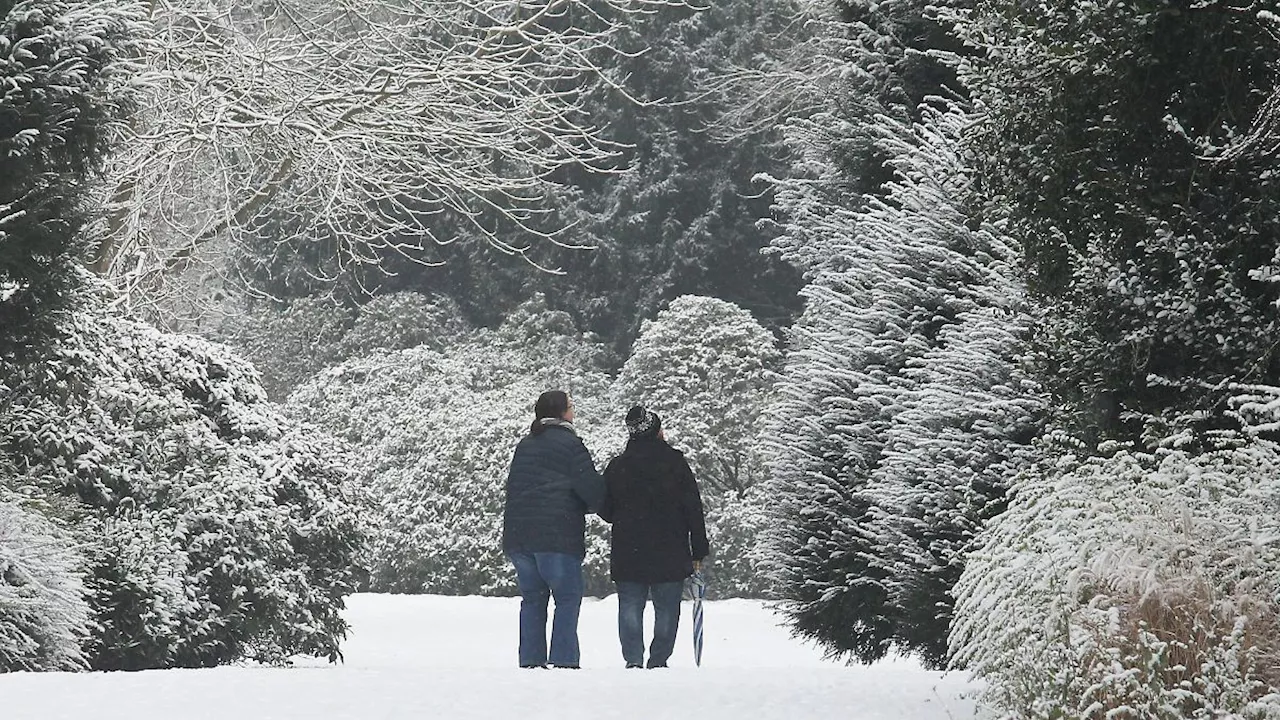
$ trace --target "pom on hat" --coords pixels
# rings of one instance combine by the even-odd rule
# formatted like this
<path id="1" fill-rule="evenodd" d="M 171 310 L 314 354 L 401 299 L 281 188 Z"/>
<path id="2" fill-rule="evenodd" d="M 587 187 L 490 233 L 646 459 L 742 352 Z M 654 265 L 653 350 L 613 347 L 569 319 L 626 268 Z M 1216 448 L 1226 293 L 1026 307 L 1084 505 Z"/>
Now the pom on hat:
<path id="1" fill-rule="evenodd" d="M 626 415 L 625 422 L 631 437 L 642 437 L 655 436 L 661 428 L 661 419 L 657 414 L 638 405 L 631 408 Z"/>

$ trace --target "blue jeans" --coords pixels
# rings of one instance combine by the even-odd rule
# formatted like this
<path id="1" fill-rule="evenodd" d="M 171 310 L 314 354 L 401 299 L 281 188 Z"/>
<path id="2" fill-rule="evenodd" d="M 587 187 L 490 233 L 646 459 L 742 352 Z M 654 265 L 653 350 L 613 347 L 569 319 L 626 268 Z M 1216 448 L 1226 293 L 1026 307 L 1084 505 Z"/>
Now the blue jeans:
<path id="1" fill-rule="evenodd" d="M 549 664 L 565 667 L 577 667 L 581 663 L 577 628 L 584 587 L 581 568 L 582 558 L 567 553 L 534 553 L 512 552 L 507 554 L 515 567 L 518 587 L 522 597 L 520 612 L 519 664 L 523 667 Z M 552 625 L 550 655 L 547 649 L 547 637 L 548 599 L 554 596 L 555 608 Z"/>
<path id="2" fill-rule="evenodd" d="M 646 601 L 651 598 L 654 606 L 655 616 L 654 635 L 649 650 L 648 668 L 665 667 L 674 649 L 680 616 L 684 581 L 650 584 L 626 582 L 617 582 L 619 637 L 625 662 L 629 666 L 643 665 L 644 648 L 643 637 L 643 617 Z"/>

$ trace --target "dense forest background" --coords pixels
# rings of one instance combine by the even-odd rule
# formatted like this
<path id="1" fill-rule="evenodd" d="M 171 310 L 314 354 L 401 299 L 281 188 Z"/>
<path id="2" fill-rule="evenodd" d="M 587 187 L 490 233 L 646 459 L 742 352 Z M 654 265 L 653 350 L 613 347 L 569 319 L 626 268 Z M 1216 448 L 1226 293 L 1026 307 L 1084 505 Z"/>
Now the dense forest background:
<path id="1" fill-rule="evenodd" d="M 342 2 L 187 0 L 163 4 L 31 0 L 0 4 L 0 669 L 187 667 L 341 652 L 343 598 L 353 591 L 510 594 L 514 583 L 498 546 L 504 469 L 539 391 L 560 386 L 576 396 L 580 430 L 600 464 L 622 446 L 622 413 L 637 401 L 653 406 L 696 470 L 709 511 L 714 593 L 776 599 L 795 631 L 847 659 L 871 663 L 897 651 L 985 679 L 984 705 L 999 717 L 1276 717 L 1280 710 L 1278 503 L 1280 208 L 1275 164 L 1280 143 L 1280 11 L 1270 3 L 732 0 L 704 7 L 667 0 L 375 2 L 358 11 Z M 589 527 L 588 589 L 607 593 L 607 527 Z"/>

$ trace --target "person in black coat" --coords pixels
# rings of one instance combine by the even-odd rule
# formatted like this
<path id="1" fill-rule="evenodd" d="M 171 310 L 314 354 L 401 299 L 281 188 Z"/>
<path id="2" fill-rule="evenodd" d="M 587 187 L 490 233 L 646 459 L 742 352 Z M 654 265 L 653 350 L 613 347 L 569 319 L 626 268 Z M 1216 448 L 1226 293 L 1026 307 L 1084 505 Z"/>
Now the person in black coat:
<path id="1" fill-rule="evenodd" d="M 522 599 L 520 613 L 519 665 L 526 668 L 544 667 L 577 668 L 581 664 L 577 628 L 583 592 L 582 564 L 585 554 L 585 514 L 597 511 L 604 498 L 604 482 L 573 425 L 574 409 L 571 398 L 561 390 L 542 393 L 535 405 L 535 418 L 529 434 L 517 443 L 506 482 L 502 546 L 515 568 Z M 554 596 L 555 612 L 552 624 L 550 653 L 547 648 L 548 599 Z"/>
<path id="2" fill-rule="evenodd" d="M 619 638 L 627 668 L 644 666 L 643 615 L 646 601 L 652 599 L 655 615 L 654 635 L 649 650 L 648 668 L 666 667 L 675 645 L 684 582 L 710 553 L 699 487 L 683 454 L 666 443 L 659 415 L 636 405 L 625 416 L 630 438 L 625 450 L 605 468 L 606 497 L 598 515 L 612 524 L 611 577 L 617 585 Z"/>

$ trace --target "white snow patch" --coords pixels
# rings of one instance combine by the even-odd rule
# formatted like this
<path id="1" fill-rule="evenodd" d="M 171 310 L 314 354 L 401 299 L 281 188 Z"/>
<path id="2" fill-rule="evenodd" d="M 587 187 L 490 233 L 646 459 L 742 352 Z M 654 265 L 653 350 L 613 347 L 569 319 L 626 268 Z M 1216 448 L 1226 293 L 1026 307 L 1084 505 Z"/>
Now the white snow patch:
<path id="1" fill-rule="evenodd" d="M 828 662 L 815 647 L 792 640 L 774 615 L 759 602 L 732 600 L 706 604 L 706 647 L 702 668 L 693 667 L 687 603 L 676 653 L 668 670 L 623 670 L 616 638 L 615 597 L 584 602 L 580 625 L 583 671 L 522 670 L 515 667 L 518 599 L 466 597 L 357 595 L 349 599 L 350 638 L 344 647 L 346 662 L 337 666 L 306 658 L 290 669 L 247 667 L 130 673 L 14 674 L 0 677 L 0 715 L 6 720 L 402 720 L 497 718 L 548 720 L 685 717 L 706 720 L 747 718 L 877 720 L 955 720 L 972 717 L 975 688 L 962 674 L 929 672 L 907 659 L 893 659 L 867 667 Z"/>

